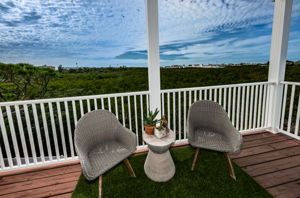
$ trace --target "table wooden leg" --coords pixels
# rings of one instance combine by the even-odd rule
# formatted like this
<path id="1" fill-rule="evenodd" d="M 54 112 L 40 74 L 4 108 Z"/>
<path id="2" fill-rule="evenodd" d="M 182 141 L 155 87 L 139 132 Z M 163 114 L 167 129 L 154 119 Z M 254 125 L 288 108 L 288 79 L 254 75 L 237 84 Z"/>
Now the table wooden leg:
<path id="1" fill-rule="evenodd" d="M 194 156 L 193 162 L 191 170 L 194 171 L 196 166 L 196 163 L 198 159 L 200 148 L 196 148 L 196 150 Z"/>
<path id="2" fill-rule="evenodd" d="M 225 159 L 226 157 L 227 166 L 230 177 L 232 177 L 235 181 L 236 179 L 236 178 L 233 165 L 229 155 L 229 153 L 224 153 Z"/>
<path id="3" fill-rule="evenodd" d="M 136 177 L 136 176 L 130 163 L 128 159 L 126 159 L 123 161 L 131 177 Z"/>
<path id="4" fill-rule="evenodd" d="M 103 191 L 102 187 L 103 181 L 102 175 L 100 176 L 99 177 L 99 188 L 98 186 L 99 190 L 99 194 L 98 197 L 101 198 L 103 198 Z"/>

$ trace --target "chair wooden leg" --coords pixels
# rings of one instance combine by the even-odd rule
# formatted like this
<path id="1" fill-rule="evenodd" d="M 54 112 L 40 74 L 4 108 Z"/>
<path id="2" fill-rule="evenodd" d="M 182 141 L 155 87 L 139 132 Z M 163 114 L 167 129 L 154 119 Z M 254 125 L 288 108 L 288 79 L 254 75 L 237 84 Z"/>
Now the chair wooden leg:
<path id="1" fill-rule="evenodd" d="M 99 188 L 98 186 L 99 190 L 99 194 L 98 197 L 101 198 L 103 198 L 103 191 L 102 187 L 103 181 L 102 175 L 100 176 L 99 177 Z"/>
<path id="2" fill-rule="evenodd" d="M 196 166 L 196 163 L 198 159 L 200 148 L 196 148 L 196 151 L 195 152 L 193 161 L 191 170 L 194 171 Z"/>
<path id="3" fill-rule="evenodd" d="M 235 181 L 236 179 L 236 178 L 233 165 L 229 155 L 229 153 L 224 153 L 225 159 L 226 157 L 227 166 L 230 177 L 232 177 Z"/>
<path id="4" fill-rule="evenodd" d="M 126 159 L 123 161 L 131 177 L 136 177 L 136 176 L 130 163 L 128 159 Z"/>

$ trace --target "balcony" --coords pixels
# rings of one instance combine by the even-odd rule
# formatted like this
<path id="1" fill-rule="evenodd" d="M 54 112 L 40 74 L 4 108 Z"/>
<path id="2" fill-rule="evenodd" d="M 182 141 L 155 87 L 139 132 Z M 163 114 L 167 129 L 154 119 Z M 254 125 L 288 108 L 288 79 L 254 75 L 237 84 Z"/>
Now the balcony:
<path id="1" fill-rule="evenodd" d="M 300 82 L 284 82 L 284 77 L 286 57 L 292 1 L 288 0 L 276 0 L 275 4 L 269 74 L 268 82 L 262 82 L 176 89 L 160 90 L 160 84 L 158 26 L 158 15 L 157 0 L 146 0 L 148 44 L 149 91 L 73 97 L 7 102 L 0 103 L 0 197 L 69 197 L 73 191 L 80 175 L 79 161 L 73 143 L 74 136 L 73 132 L 78 120 L 86 113 L 96 109 L 106 109 L 114 113 L 121 123 L 135 133 L 137 145 L 136 153 L 147 152 L 147 145 L 142 141 L 143 121 L 143 115 L 149 109 L 153 110 L 157 108 L 169 118 L 169 126 L 176 134 L 176 141 L 173 147 L 188 146 L 187 137 L 187 116 L 189 108 L 196 100 L 212 100 L 223 106 L 233 124 L 244 136 L 245 143 L 241 154 L 231 156 L 237 164 L 275 197 L 299 197 L 300 133 L 299 127 L 300 117 Z"/>
<path id="2" fill-rule="evenodd" d="M 146 151 L 147 147 L 142 140 L 141 135 L 143 128 L 143 115 L 149 107 L 149 91 L 138 92 L 76 97 L 21 101 L 1 103 L 0 108 L 1 141 L 0 160 L 1 174 L 0 187 L 1 191 L 0 196 L 7 197 L 29 196 L 49 196 L 60 195 L 69 196 L 74 189 L 80 174 L 80 169 L 73 142 L 73 133 L 77 120 L 87 112 L 97 109 L 106 109 L 114 113 L 123 125 L 137 134 L 137 153 Z M 228 114 L 233 124 L 244 136 L 245 142 L 242 153 L 232 157 L 236 164 L 242 168 L 273 195 L 278 197 L 289 194 L 298 196 L 299 192 L 296 187 L 299 180 L 299 154 L 300 142 L 299 123 L 300 113 L 299 94 L 300 83 L 282 82 L 284 90 L 282 96 L 282 110 L 280 114 L 279 133 L 275 134 L 267 132 L 270 128 L 268 121 L 271 89 L 275 87 L 274 83 L 266 82 L 251 83 L 192 88 L 161 90 L 161 112 L 169 117 L 169 127 L 176 132 L 176 142 L 174 146 L 182 146 L 187 145 L 186 132 L 187 113 L 190 105 L 194 102 L 200 100 L 211 100 L 220 103 Z"/>

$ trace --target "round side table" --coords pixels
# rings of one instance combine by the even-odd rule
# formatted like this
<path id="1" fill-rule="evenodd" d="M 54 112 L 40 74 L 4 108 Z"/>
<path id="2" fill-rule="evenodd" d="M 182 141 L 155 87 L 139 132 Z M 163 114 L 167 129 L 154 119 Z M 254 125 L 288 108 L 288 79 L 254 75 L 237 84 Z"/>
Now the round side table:
<path id="1" fill-rule="evenodd" d="M 165 182 L 169 180 L 174 176 L 175 172 L 175 165 L 169 151 L 169 147 L 175 142 L 175 134 L 171 129 L 169 133 L 167 136 L 160 139 L 153 135 L 149 135 L 144 132 L 143 133 L 143 138 L 144 142 L 148 145 L 149 150 L 144 166 L 144 170 L 147 176 L 152 180 L 158 182 Z"/>

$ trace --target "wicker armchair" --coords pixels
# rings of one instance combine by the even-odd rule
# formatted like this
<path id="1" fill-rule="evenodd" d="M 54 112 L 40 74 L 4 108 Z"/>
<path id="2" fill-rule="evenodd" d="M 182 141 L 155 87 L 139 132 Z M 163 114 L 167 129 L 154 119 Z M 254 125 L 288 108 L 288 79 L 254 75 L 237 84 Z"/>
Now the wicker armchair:
<path id="1" fill-rule="evenodd" d="M 229 173 L 232 178 L 236 179 L 234 171 L 231 160 L 228 153 L 238 153 L 241 149 L 243 140 L 242 139 L 242 135 L 235 129 L 227 115 L 222 106 L 215 102 L 203 100 L 195 103 L 190 107 L 188 117 L 188 124 L 187 128 L 188 132 L 188 140 L 192 147 L 196 147 L 196 150 L 192 167 L 194 171 L 200 148 L 203 148 L 217 151 L 224 152 L 227 162 Z"/>
<path id="2" fill-rule="evenodd" d="M 80 163 L 82 168 L 83 174 L 87 180 L 93 180 L 99 177 L 99 192 L 101 195 L 102 187 L 102 175 L 109 170 L 124 160 L 124 162 L 131 176 L 135 177 L 133 170 L 127 158 L 129 156 L 136 150 L 136 135 L 128 129 L 122 126 L 113 113 L 106 110 L 95 110 L 84 115 L 78 122 L 75 129 L 75 147 L 80 160 Z"/>

